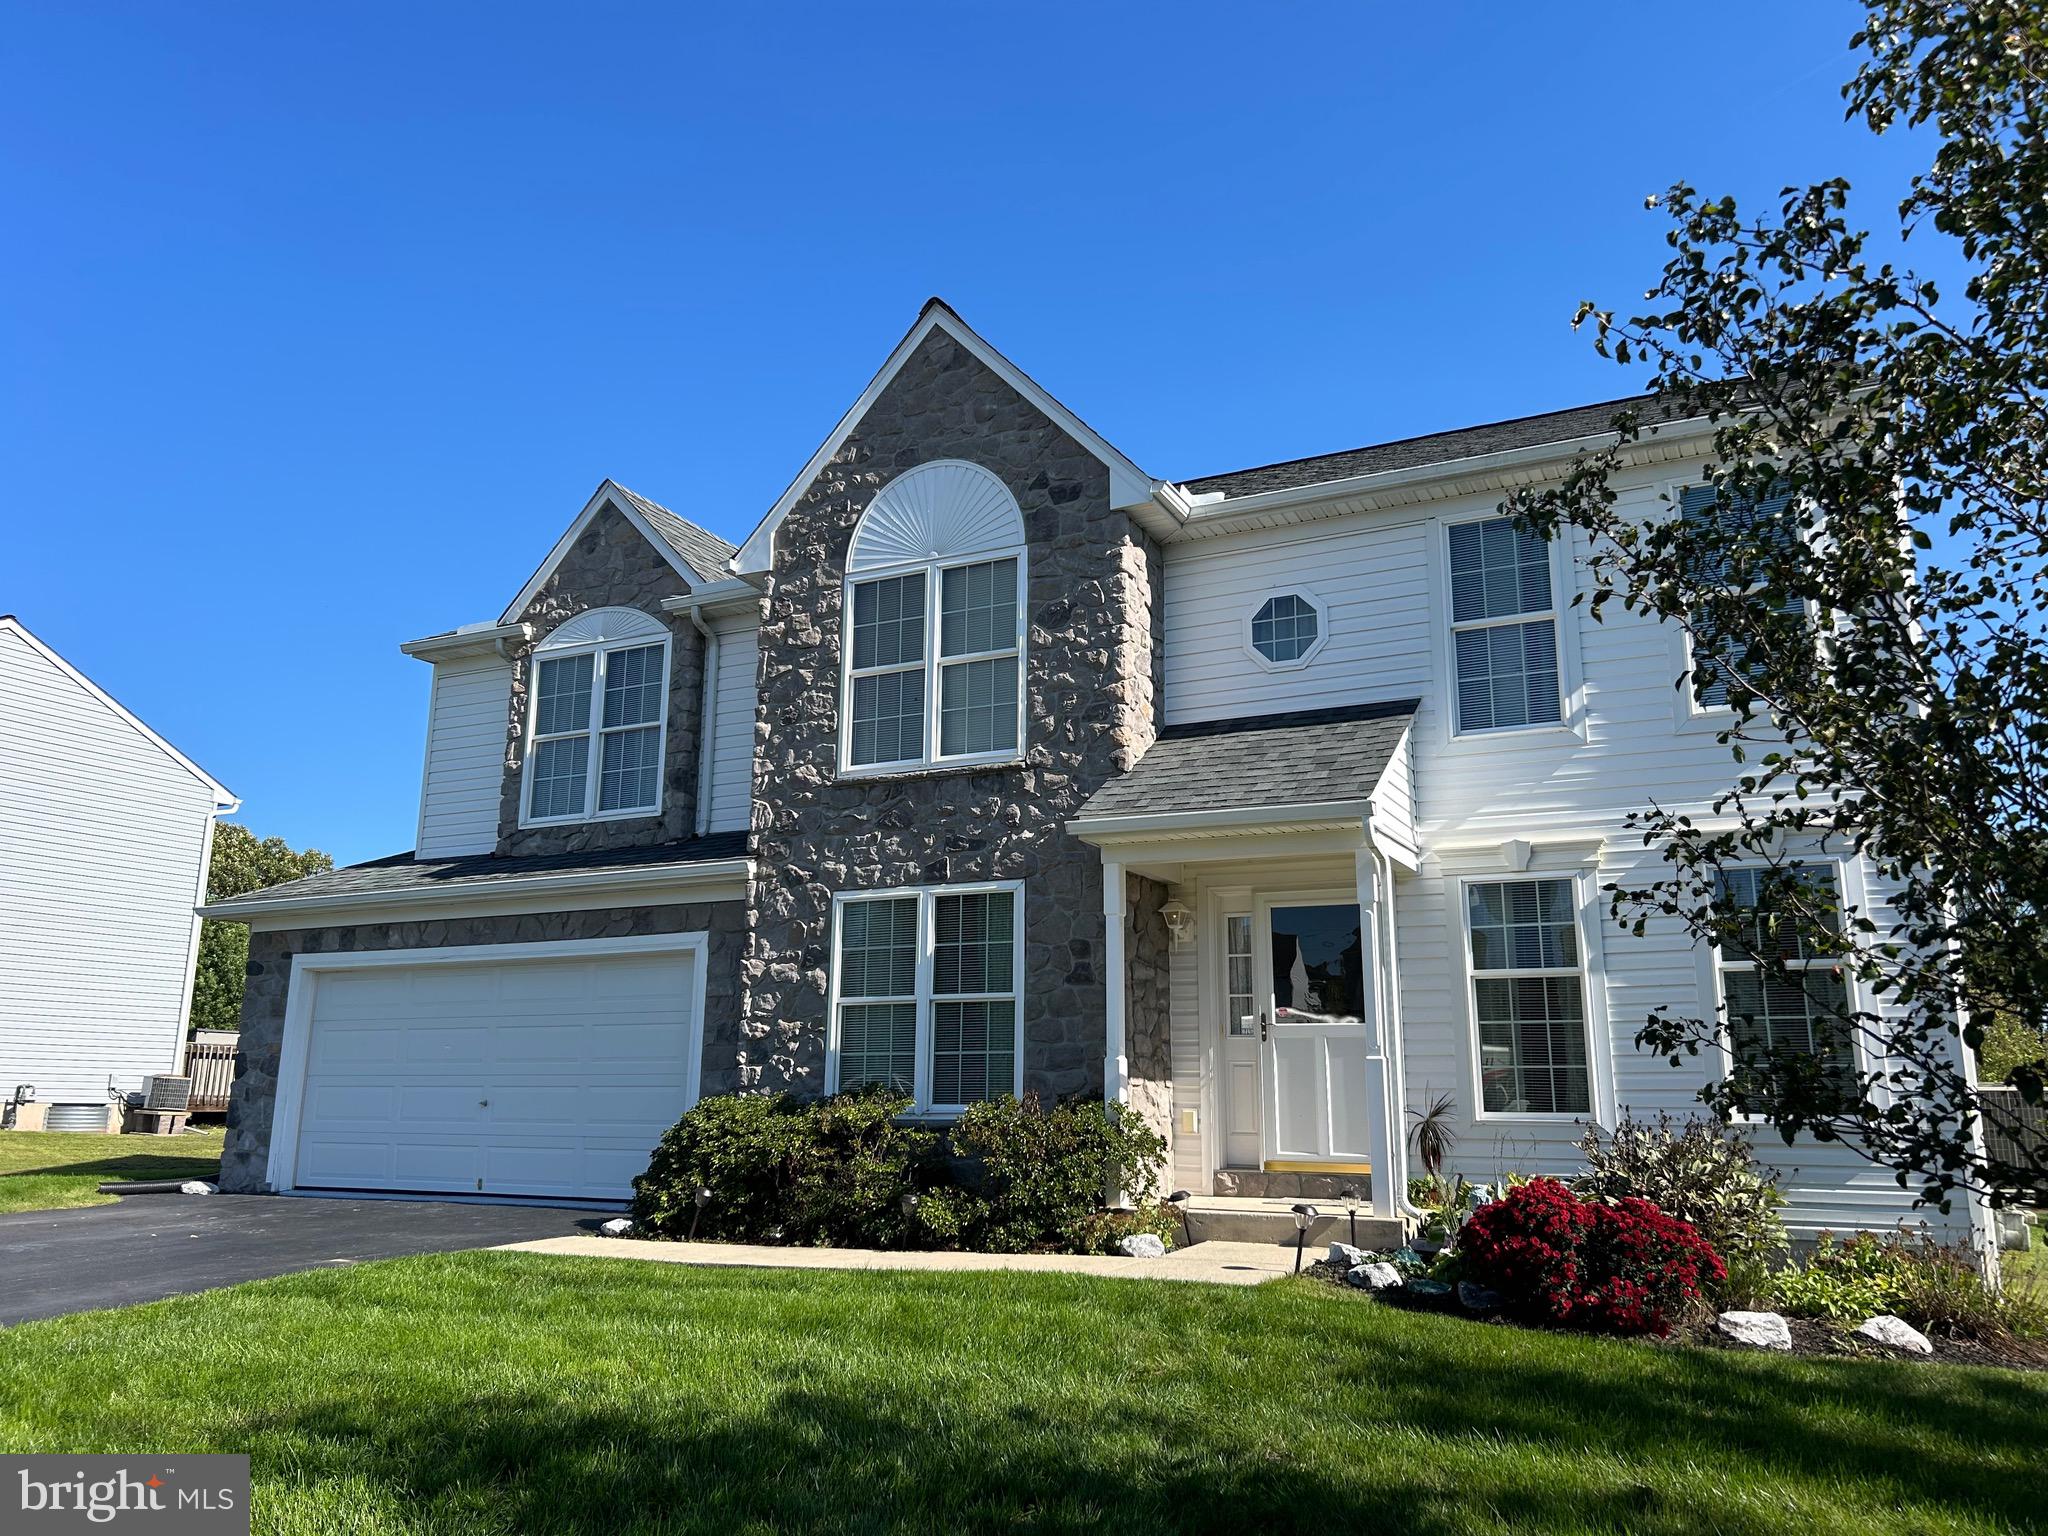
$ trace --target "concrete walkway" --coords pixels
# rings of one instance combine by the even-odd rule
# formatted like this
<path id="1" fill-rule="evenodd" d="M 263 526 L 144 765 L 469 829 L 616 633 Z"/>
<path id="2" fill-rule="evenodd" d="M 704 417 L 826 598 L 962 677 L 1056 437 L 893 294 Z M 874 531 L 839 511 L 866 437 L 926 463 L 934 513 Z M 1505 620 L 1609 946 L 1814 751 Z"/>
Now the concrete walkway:
<path id="1" fill-rule="evenodd" d="M 1253 1285 L 1293 1272 L 1294 1249 L 1267 1243 L 1204 1241 L 1151 1260 L 1115 1256 L 944 1252 L 896 1252 L 854 1249 L 767 1246 L 618 1239 L 578 1235 L 500 1245 L 504 1251 L 650 1261 L 689 1265 L 819 1270 L 885 1270 L 927 1272 L 972 1272 L 995 1271 L 1052 1272 L 1136 1279 L 1174 1280 L 1227 1285 Z M 1321 1256 L 1311 1247 L 1306 1260 Z"/>

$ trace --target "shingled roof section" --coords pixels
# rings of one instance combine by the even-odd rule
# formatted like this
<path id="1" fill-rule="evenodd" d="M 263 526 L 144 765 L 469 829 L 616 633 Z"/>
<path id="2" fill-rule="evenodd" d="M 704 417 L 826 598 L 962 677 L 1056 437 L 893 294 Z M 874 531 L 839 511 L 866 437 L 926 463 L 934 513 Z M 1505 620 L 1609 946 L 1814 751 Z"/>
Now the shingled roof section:
<path id="1" fill-rule="evenodd" d="M 1078 820 L 1209 810 L 1251 809 L 1365 800 L 1392 759 L 1420 701 L 1406 700 L 1168 726 L 1132 770 L 1109 781 L 1082 807 Z"/>
<path id="2" fill-rule="evenodd" d="M 211 904 L 207 910 L 230 916 L 235 906 L 267 906 L 281 900 L 316 899 L 347 895 L 389 894 L 403 896 L 433 890 L 487 887 L 495 882 L 542 875 L 593 873 L 638 869 L 656 872 L 672 867 L 680 872 L 698 864 L 744 857 L 749 849 L 747 832 L 716 833 L 682 842 L 602 851 L 502 857 L 488 853 L 448 859 L 422 860 L 407 852 L 277 885 Z"/>
<path id="3" fill-rule="evenodd" d="M 613 487 L 683 559 L 697 578 L 704 584 L 730 579 L 729 564 L 738 547 L 679 516 L 670 510 L 613 481 Z"/>
<path id="4" fill-rule="evenodd" d="M 1613 430 L 1614 416 L 1627 410 L 1647 422 L 1667 415 L 1655 395 L 1645 394 L 1294 460 L 1186 481 L 1185 489 L 1196 494 L 1222 493 L 1231 498 L 1327 483 L 1373 473 L 1449 462 L 1499 452 L 1599 435 Z"/>

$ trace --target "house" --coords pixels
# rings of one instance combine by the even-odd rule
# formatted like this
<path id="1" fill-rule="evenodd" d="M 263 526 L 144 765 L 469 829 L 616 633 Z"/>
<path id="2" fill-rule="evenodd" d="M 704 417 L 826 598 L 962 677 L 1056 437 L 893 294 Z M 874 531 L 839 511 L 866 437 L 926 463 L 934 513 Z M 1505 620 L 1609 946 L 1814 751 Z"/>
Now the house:
<path id="1" fill-rule="evenodd" d="M 200 926 L 215 819 L 238 808 L 237 798 L 11 616 L 0 616 L 0 1090 L 17 1128 L 118 1130 L 120 1099 L 142 1088 L 145 1075 L 181 1073 Z"/>
<path id="2" fill-rule="evenodd" d="M 1552 473 L 1608 432 L 1618 401 L 1177 483 L 1147 473 L 934 300 L 740 548 L 607 481 L 498 617 L 406 644 L 434 672 L 417 849 L 208 908 L 255 930 L 225 1174 L 232 1189 L 336 1188 L 618 1198 L 676 1114 L 701 1094 L 902 1083 L 932 1118 L 1000 1093 L 1105 1094 L 1169 1138 L 1175 1182 L 1217 1194 L 1309 1196 L 1363 1183 L 1382 1218 L 1404 1204 L 1408 1111 L 1448 1093 L 1464 1172 L 1568 1171 L 1584 1123 L 1693 1107 L 1701 1077 L 1634 1048 L 1635 1021 L 1673 998 L 1713 1005 L 1752 981 L 1670 926 L 1626 937 L 1607 920 L 1601 885 L 1649 858 L 1623 820 L 1650 797 L 1706 806 L 1733 772 L 1714 706 L 1673 685 L 1687 666 L 1682 635 L 1645 618 L 1575 608 L 1578 548 L 1522 538 L 1496 513 L 1503 491 Z M 1968 1236 L 1972 1215 L 1914 1212 L 1893 1178 L 1838 1147 L 1766 1142 L 1802 1232 L 1916 1222 Z M 1647 510 L 1699 476 L 1706 424 L 1672 420 L 1630 452 L 1625 494 Z M 1881 900 L 1861 862 L 1816 857 L 1849 901 Z"/>

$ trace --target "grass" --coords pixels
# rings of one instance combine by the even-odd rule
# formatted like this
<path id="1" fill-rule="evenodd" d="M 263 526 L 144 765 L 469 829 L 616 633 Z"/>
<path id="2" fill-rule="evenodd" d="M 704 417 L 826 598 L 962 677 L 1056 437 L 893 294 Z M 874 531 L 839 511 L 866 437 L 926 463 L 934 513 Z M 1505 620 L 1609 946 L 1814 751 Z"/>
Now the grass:
<path id="1" fill-rule="evenodd" d="M 2041 1434 L 2048 1421 L 2048 1375 L 1619 1344 L 1409 1314 L 1306 1280 L 1246 1290 L 1052 1275 L 717 1271 L 608 1260 L 471 1252 L 299 1275 L 137 1308 L 27 1324 L 0 1335 L 0 1443 L 12 1451 L 246 1451 L 254 1458 L 256 1530 L 267 1532 L 928 1531 L 1211 1530 L 1831 1533 L 2011 1531 L 2038 1520 Z"/>
<path id="2" fill-rule="evenodd" d="M 2004 1283 L 2011 1287 L 2032 1290 L 2048 1303 L 2048 1213 L 2036 1212 L 2027 1217 L 2032 1229 L 2029 1249 L 2025 1253 L 2009 1252 L 2001 1255 L 2001 1273 Z"/>
<path id="3" fill-rule="evenodd" d="M 217 1178 L 224 1134 L 219 1128 L 167 1137 L 121 1136 L 51 1132 L 0 1132 L 0 1212 L 59 1209 L 111 1203 L 118 1197 L 96 1193 L 100 1181 Z"/>

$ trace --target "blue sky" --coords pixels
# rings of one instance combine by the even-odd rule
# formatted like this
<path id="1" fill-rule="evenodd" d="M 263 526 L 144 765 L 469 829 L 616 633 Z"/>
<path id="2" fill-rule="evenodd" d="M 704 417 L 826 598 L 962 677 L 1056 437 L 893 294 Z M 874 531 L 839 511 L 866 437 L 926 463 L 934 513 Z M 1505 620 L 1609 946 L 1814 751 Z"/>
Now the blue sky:
<path id="1" fill-rule="evenodd" d="M 0 603 L 242 796 L 249 826 L 356 861 L 412 846 L 428 669 L 396 652 L 400 640 L 496 615 L 605 475 L 737 540 L 743 539 L 934 292 L 1152 473 L 1176 479 L 1603 398 L 1635 386 L 1568 326 L 1579 297 L 1628 306 L 1662 266 L 1664 225 L 1641 202 L 1677 177 L 1754 200 L 1792 181 L 1849 174 L 1879 221 L 1914 152 L 1840 122 L 1853 5 L 1775 4 L 1617 5 L 899 7 L 341 6 L 10 4 L 0 72 L 0 527 Z"/>

